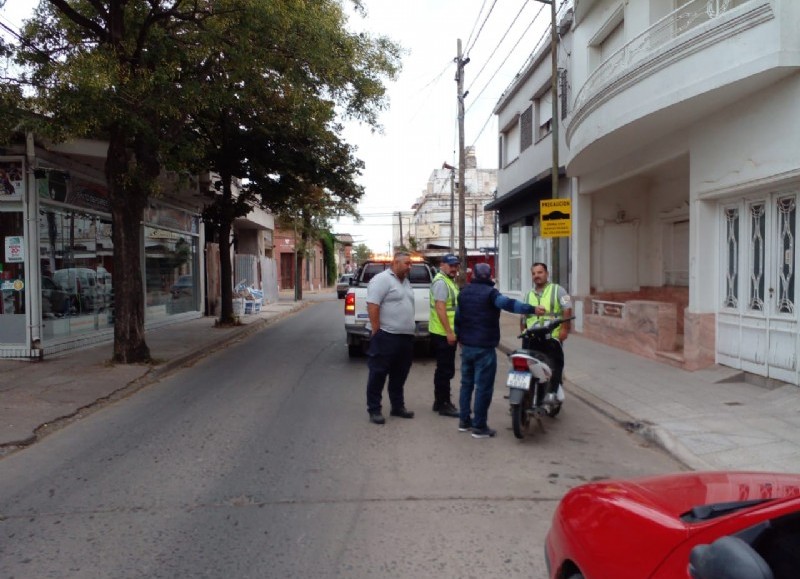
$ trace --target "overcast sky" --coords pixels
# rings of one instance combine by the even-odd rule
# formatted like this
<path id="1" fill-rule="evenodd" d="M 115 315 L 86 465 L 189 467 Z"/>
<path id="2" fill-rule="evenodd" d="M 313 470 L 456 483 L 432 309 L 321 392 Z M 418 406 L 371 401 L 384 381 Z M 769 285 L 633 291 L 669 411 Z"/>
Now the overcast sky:
<path id="1" fill-rule="evenodd" d="M 465 68 L 465 145 L 475 145 L 479 168 L 497 168 L 497 121 L 492 112 L 500 96 L 523 67 L 528 58 L 547 32 L 550 19 L 550 7 L 535 0 L 407 0 L 401 3 L 382 0 L 365 0 L 367 19 L 352 18 L 352 29 L 387 35 L 407 50 L 399 80 L 389 85 L 390 109 L 381 116 L 385 134 L 372 134 L 363 128 L 349 127 L 345 139 L 359 147 L 358 155 L 366 164 L 362 182 L 367 192 L 358 209 L 364 218 L 362 225 L 341 219 L 333 228 L 338 233 L 351 233 L 357 243 L 363 242 L 376 252 L 388 251 L 391 243 L 391 224 L 397 221 L 396 211 L 408 211 L 425 188 L 431 172 L 446 162 L 454 167 L 458 165 L 457 85 L 455 81 L 457 42 L 461 38 L 463 51 L 471 59 Z"/>
<path id="2" fill-rule="evenodd" d="M 492 111 L 499 98 L 540 42 L 544 42 L 550 18 L 550 6 L 534 0 L 363 0 L 368 13 L 365 19 L 353 15 L 350 24 L 353 30 L 385 35 L 402 45 L 406 52 L 399 81 L 388 84 L 390 109 L 381 116 L 384 134 L 374 134 L 364 127 L 349 125 L 344 139 L 358 147 L 358 156 L 367 164 L 361 182 L 367 192 L 358 208 L 365 220 L 360 225 L 346 219 L 334 224 L 334 232 L 353 234 L 356 243 L 365 243 L 374 251 L 388 251 L 390 246 L 392 215 L 399 211 L 408 211 L 425 188 L 431 172 L 446 162 L 453 166 L 458 165 L 457 86 L 455 81 L 457 42 L 461 38 L 463 50 L 470 60 L 465 69 L 465 145 L 475 145 L 479 168 L 497 168 L 497 123 Z M 0 13 L 0 23 L 17 29 L 36 3 L 29 0 L 8 0 Z"/>

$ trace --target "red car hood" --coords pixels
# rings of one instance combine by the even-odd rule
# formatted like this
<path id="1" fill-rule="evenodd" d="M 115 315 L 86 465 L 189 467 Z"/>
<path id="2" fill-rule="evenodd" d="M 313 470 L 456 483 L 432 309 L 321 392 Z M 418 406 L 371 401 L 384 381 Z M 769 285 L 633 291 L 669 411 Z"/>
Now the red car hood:
<path id="1" fill-rule="evenodd" d="M 758 472 L 693 472 L 620 481 L 610 481 L 606 483 L 595 483 L 605 488 L 602 492 L 620 493 L 628 498 L 673 518 L 677 518 L 689 511 L 692 507 L 720 503 L 766 499 L 778 499 L 800 495 L 800 475 Z"/>
<path id="2" fill-rule="evenodd" d="M 651 576 L 654 571 L 678 546 L 687 542 L 691 536 L 745 512 L 740 510 L 707 520 L 684 521 L 680 518 L 694 507 L 714 504 L 763 499 L 779 499 L 800 496 L 800 475 L 747 472 L 691 472 L 635 479 L 600 481 L 579 486 L 568 492 L 557 507 L 547 542 L 548 555 L 555 573 L 565 561 L 573 561 L 586 577 L 614 577 L 618 579 L 640 579 Z"/>

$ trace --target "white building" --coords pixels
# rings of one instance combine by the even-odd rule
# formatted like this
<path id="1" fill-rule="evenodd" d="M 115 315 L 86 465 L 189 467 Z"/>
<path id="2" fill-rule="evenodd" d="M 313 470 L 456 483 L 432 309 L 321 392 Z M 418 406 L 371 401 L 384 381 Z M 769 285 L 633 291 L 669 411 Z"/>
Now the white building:
<path id="1" fill-rule="evenodd" d="M 450 253 L 459 253 L 459 216 L 458 169 L 447 166 L 432 172 L 422 196 L 416 202 L 409 232 L 416 239 L 419 250 L 427 256 L 435 257 Z M 466 151 L 464 210 L 465 216 L 464 239 L 467 256 L 480 256 L 493 253 L 495 245 L 495 221 L 494 212 L 485 210 L 485 206 L 494 198 L 497 185 L 497 169 L 478 169 L 474 147 L 468 147 Z"/>
<path id="2" fill-rule="evenodd" d="M 800 3 L 793 0 L 639 0 L 575 0 L 569 40 L 559 51 L 559 67 L 566 69 L 562 100 L 567 102 L 562 151 L 572 197 L 572 238 L 570 244 L 570 292 L 578 298 L 579 330 L 646 355 L 659 356 L 692 369 L 716 362 L 769 378 L 800 384 L 797 298 L 798 292 L 796 239 L 798 228 L 797 199 L 800 179 Z"/>

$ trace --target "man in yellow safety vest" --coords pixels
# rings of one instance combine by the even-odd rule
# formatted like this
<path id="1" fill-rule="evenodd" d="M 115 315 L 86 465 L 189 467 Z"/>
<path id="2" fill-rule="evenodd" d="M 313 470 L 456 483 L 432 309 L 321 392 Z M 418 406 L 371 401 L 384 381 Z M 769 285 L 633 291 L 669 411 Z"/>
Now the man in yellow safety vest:
<path id="1" fill-rule="evenodd" d="M 442 258 L 439 270 L 430 287 L 430 304 L 429 327 L 431 349 L 436 359 L 436 368 L 434 374 L 434 399 L 433 410 L 442 416 L 459 417 L 458 409 L 452 404 L 450 382 L 455 374 L 455 359 L 457 347 L 457 339 L 454 329 L 454 320 L 459 290 L 454 280 L 459 270 L 459 260 L 454 254 L 447 254 Z"/>
<path id="2" fill-rule="evenodd" d="M 564 288 L 557 284 L 549 282 L 549 272 L 546 264 L 537 261 L 531 268 L 533 287 L 528 293 L 525 302 L 535 307 L 535 314 L 520 317 L 520 330 L 547 322 L 556 317 L 568 318 L 572 316 L 572 306 L 570 297 Z M 551 336 L 552 340 L 548 342 L 549 347 L 547 353 L 553 361 L 552 376 L 552 383 L 555 389 L 561 386 L 564 363 L 564 355 L 562 345 L 567 338 L 571 327 L 568 320 L 553 329 Z M 523 348 L 528 346 L 523 342 Z"/>

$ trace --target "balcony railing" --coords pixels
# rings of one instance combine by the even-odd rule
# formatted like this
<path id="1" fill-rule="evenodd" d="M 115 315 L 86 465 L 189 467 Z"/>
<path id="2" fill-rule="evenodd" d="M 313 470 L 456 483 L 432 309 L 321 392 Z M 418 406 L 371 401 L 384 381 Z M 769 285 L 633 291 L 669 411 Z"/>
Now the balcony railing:
<path id="1" fill-rule="evenodd" d="M 764 4 L 755 0 L 690 0 L 623 46 L 606 59 L 589 77 L 580 90 L 575 100 L 573 110 L 577 113 L 591 97 L 665 48 L 667 44 L 689 31 L 705 23 L 721 17 L 735 8 L 749 3 Z"/>

